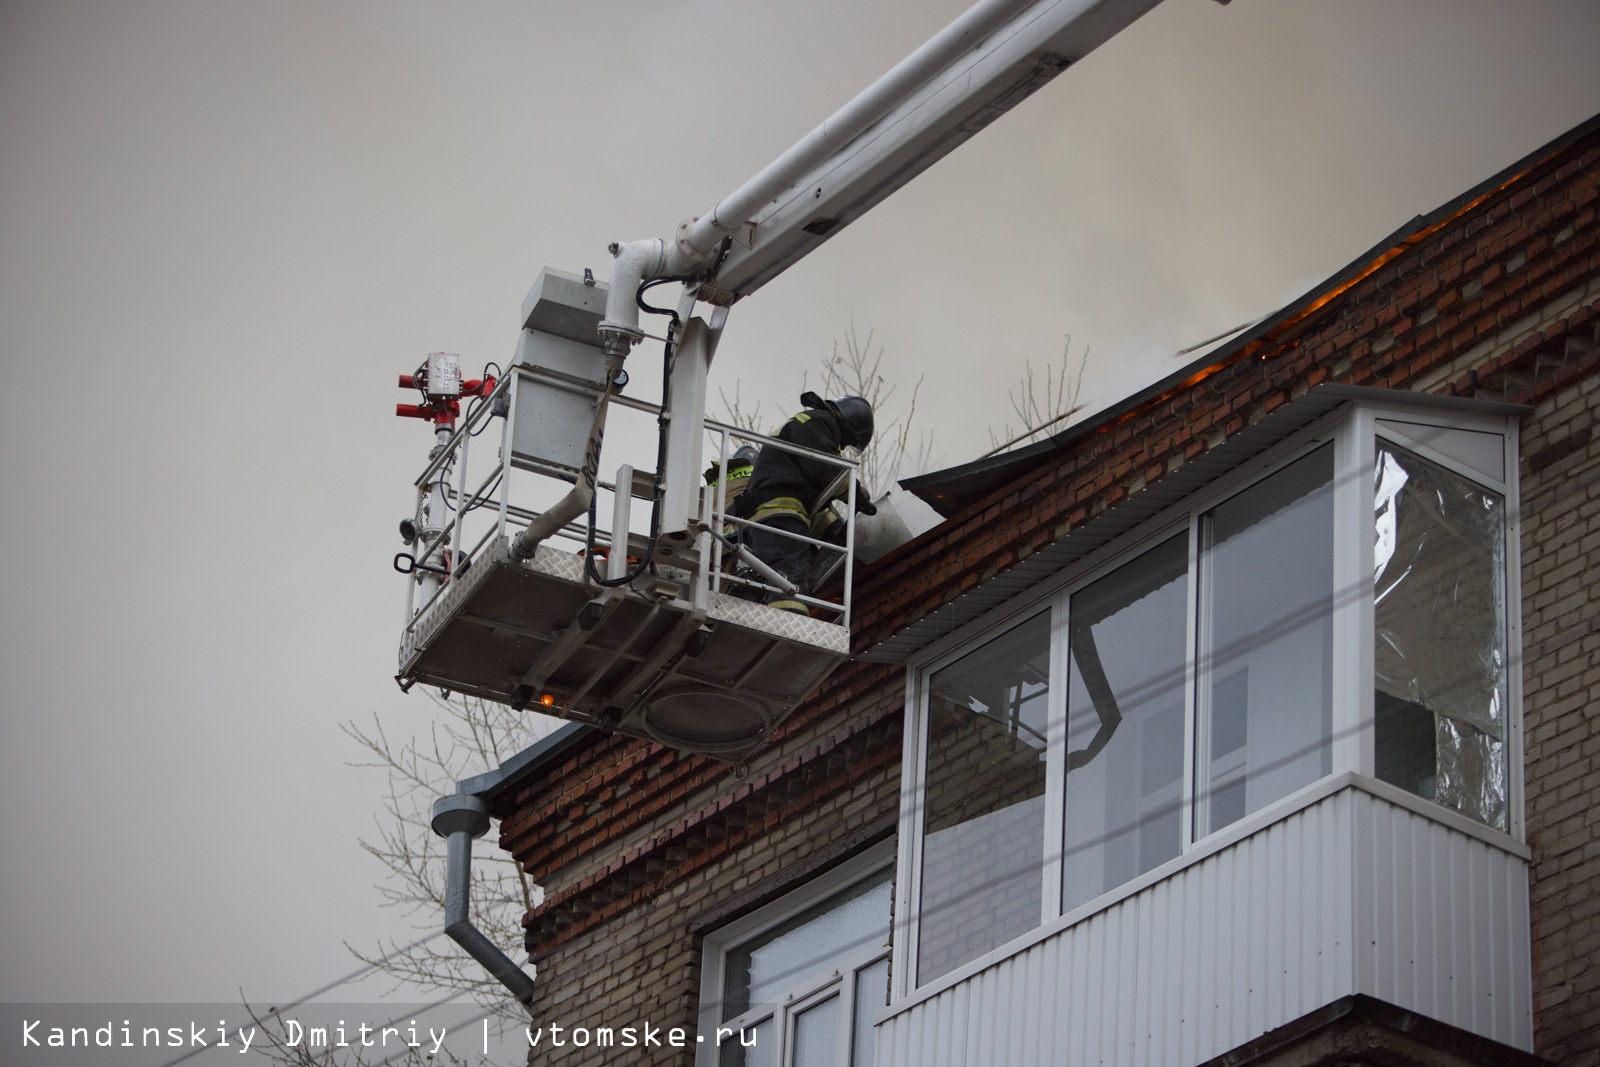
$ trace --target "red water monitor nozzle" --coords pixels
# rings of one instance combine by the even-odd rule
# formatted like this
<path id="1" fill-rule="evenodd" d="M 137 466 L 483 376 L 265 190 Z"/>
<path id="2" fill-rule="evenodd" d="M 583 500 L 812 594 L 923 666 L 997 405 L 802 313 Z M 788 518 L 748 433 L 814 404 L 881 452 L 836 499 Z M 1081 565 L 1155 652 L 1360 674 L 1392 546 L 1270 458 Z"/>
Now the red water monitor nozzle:
<path id="1" fill-rule="evenodd" d="M 453 426 L 460 414 L 459 398 L 463 396 L 483 396 L 493 391 L 497 380 L 492 376 L 464 381 L 460 375 L 460 359 L 456 353 L 429 353 L 427 361 L 415 374 L 400 374 L 398 385 L 405 389 L 418 389 L 426 398 L 422 404 L 396 404 L 396 416 L 429 420 L 439 427 Z"/>

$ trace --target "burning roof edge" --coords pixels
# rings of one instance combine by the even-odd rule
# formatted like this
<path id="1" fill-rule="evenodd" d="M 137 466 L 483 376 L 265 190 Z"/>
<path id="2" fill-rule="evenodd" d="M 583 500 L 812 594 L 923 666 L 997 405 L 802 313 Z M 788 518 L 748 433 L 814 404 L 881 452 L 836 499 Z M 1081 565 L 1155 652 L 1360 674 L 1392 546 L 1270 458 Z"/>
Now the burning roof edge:
<path id="1" fill-rule="evenodd" d="M 1238 335 L 1151 385 L 1052 436 L 1009 452 L 901 480 L 900 486 L 928 504 L 946 520 L 956 519 L 1073 445 L 1235 361 L 1288 342 L 1336 299 L 1401 255 L 1427 240 L 1491 197 L 1554 166 L 1567 149 L 1600 130 L 1600 115 L 1595 115 L 1429 213 L 1415 217 L 1319 285 Z M 935 537 L 942 524 L 894 552 L 912 551 L 924 537 Z"/>

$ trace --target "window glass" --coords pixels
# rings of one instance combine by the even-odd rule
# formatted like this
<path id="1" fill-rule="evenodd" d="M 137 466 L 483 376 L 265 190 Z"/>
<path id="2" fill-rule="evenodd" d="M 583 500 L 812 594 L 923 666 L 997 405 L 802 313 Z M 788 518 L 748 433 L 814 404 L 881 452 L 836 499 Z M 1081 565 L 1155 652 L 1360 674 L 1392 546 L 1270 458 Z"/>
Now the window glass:
<path id="1" fill-rule="evenodd" d="M 1032 929 L 1040 922 L 1045 778 L 1045 740 L 1050 648 L 1050 613 L 1045 611 L 932 675 L 930 682 L 917 981 L 920 985 Z"/>
<path id="2" fill-rule="evenodd" d="M 1494 827 L 1506 829 L 1507 803 L 1504 568 L 1504 508 L 1502 498 L 1406 450 L 1380 440 L 1375 481 L 1375 564 L 1374 591 L 1376 776 Z"/>
<path id="3" fill-rule="evenodd" d="M 1186 529 L 1108 571 L 1071 583 L 1055 604 L 926 676 L 920 896 L 914 902 L 912 988 L 924 985 L 1027 933 L 1042 920 L 1073 911 L 1181 855 L 1185 849 L 1333 773 L 1334 605 L 1359 644 L 1340 643 L 1342 668 L 1355 669 L 1365 641 L 1373 640 L 1375 718 L 1347 757 L 1373 752 L 1376 777 L 1500 830 L 1510 826 L 1509 646 L 1507 509 L 1502 481 L 1516 466 L 1507 434 L 1383 418 L 1369 439 L 1376 456 L 1372 637 L 1364 636 L 1365 576 L 1335 590 L 1335 547 L 1345 562 L 1357 556 L 1363 520 L 1346 510 L 1335 521 L 1335 444 L 1325 438 L 1229 496 L 1190 504 Z M 1052 732 L 1050 795 L 1046 798 L 1046 732 L 1052 661 L 1065 665 Z M 1060 857 L 1060 911 L 1043 912 L 1045 860 Z M 1348 420 L 1335 433 L 1353 435 L 1372 420 Z M 1364 680 L 1339 688 L 1355 704 Z M 1343 470 L 1347 488 L 1366 472 Z M 1357 709 L 1340 708 L 1356 729 Z"/>
<path id="4" fill-rule="evenodd" d="M 891 872 L 886 868 L 727 953 L 722 1018 L 733 1019 L 753 1006 L 774 1001 L 779 994 L 808 977 L 887 940 L 891 913 Z"/>
<path id="5" fill-rule="evenodd" d="M 770 1067 L 774 1062 L 776 1042 L 774 1021 L 770 1017 L 756 1026 L 746 1029 L 742 1034 L 736 1031 L 731 1035 L 723 1035 L 719 1049 L 719 1067 Z"/>
<path id="6" fill-rule="evenodd" d="M 1067 911 L 1178 855 L 1181 849 L 1181 793 L 1183 773 L 1188 537 L 1180 534 L 1071 596 L 1069 620 L 1070 668 L 1062 909 Z"/>
<path id="7" fill-rule="evenodd" d="M 1330 773 L 1333 570 L 1333 447 L 1322 446 L 1207 512 L 1201 520 L 1200 629 L 1202 647 L 1200 699 L 1204 715 L 1199 735 L 1202 832 L 1213 832 Z"/>
<path id="8" fill-rule="evenodd" d="M 840 996 L 836 993 L 816 1005 L 807 1008 L 795 1015 L 794 1030 L 794 1053 L 792 1060 L 795 1067 L 838 1067 L 839 1020 Z"/>
<path id="9" fill-rule="evenodd" d="M 888 1002 L 889 961 L 885 958 L 858 972 L 856 979 L 856 992 L 852 1067 L 873 1067 L 875 1060 L 875 1032 L 872 1019 Z"/>

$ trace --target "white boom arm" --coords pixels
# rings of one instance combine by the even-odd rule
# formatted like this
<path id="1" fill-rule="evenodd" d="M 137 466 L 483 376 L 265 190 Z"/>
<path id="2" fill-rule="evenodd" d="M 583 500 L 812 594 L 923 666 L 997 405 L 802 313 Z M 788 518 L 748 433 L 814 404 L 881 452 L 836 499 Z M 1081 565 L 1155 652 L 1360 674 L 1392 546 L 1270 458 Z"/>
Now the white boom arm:
<path id="1" fill-rule="evenodd" d="M 641 279 L 692 275 L 705 281 L 699 297 L 724 305 L 751 293 L 819 246 L 825 239 L 861 215 L 1160 2 L 1156 0 L 982 0 L 706 214 L 683 222 L 672 240 L 653 239 L 617 245 L 604 333 L 634 341 L 639 337 L 633 295 Z M 724 237 L 732 239 L 726 256 L 717 264 Z"/>
<path id="2" fill-rule="evenodd" d="M 1152 8 L 1160 0 L 984 0 L 933 38 L 740 190 L 694 224 L 690 238 L 714 228 L 732 235 L 734 244 L 717 272 L 715 286 L 739 297 L 747 296 L 819 246 L 826 238 L 860 216 Z M 760 179 L 815 142 L 832 150 L 791 170 L 781 186 L 778 174 L 757 190 Z"/>

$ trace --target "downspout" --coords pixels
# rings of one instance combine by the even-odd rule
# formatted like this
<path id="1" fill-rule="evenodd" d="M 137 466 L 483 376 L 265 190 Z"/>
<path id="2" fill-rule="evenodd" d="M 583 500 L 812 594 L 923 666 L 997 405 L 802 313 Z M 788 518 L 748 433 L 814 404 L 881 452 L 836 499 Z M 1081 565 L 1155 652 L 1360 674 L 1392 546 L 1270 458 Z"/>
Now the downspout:
<path id="1" fill-rule="evenodd" d="M 535 990 L 534 981 L 471 923 L 469 912 L 469 889 L 471 873 L 471 841 L 489 830 L 490 820 L 487 804 L 476 796 L 459 793 L 437 799 L 433 807 L 432 830 L 447 841 L 447 872 L 444 932 L 481 964 L 525 1006 L 530 1008 Z"/>

